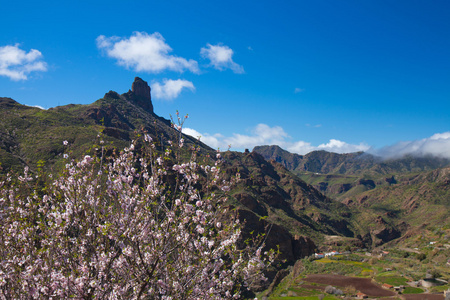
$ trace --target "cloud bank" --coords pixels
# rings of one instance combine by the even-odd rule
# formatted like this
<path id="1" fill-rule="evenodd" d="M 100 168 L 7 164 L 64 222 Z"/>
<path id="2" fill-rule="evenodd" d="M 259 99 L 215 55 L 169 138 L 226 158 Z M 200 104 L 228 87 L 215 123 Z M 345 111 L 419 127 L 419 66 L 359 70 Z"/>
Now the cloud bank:
<path id="1" fill-rule="evenodd" d="M 198 73 L 198 63 L 194 60 L 171 55 L 172 49 L 165 41 L 163 37 L 160 33 L 156 32 L 150 35 L 145 32 L 135 32 L 128 38 L 123 38 L 115 36 L 109 37 L 102 35 L 96 38 L 97 47 L 105 52 L 107 56 L 116 59 L 118 64 L 139 72 L 159 73 L 166 70 L 178 72 L 190 71 L 194 73 Z"/>
<path id="2" fill-rule="evenodd" d="M 411 141 L 404 141 L 390 146 L 384 147 L 378 150 L 370 150 L 369 152 L 376 155 L 381 156 L 385 158 L 396 158 L 401 157 L 405 155 L 422 156 L 431 155 L 439 157 L 446 158 L 450 159 L 450 131 L 442 133 L 436 133 L 430 137 L 419 140 Z"/>
<path id="3" fill-rule="evenodd" d="M 157 99 L 171 100 L 179 96 L 183 89 L 188 89 L 194 92 L 195 88 L 192 82 L 186 80 L 178 79 L 179 80 L 164 79 L 162 84 L 157 82 L 153 83 L 151 87 L 153 97 Z"/>
<path id="4" fill-rule="evenodd" d="M 15 81 L 23 80 L 27 80 L 30 73 L 40 71 L 42 72 L 47 71 L 47 66 L 46 62 L 42 60 L 42 53 L 35 49 L 31 49 L 28 53 L 24 50 L 20 49 L 18 44 L 14 45 L 15 46 L 9 45 L 0 47 L 0 76 L 5 76 Z"/>
<path id="5" fill-rule="evenodd" d="M 265 124 L 259 124 L 252 129 L 249 135 L 234 133 L 230 138 L 218 133 L 215 134 L 201 133 L 193 129 L 188 128 L 184 128 L 183 132 L 196 138 L 201 136 L 200 140 L 213 148 L 227 149 L 231 144 L 231 149 L 237 150 L 250 149 L 259 145 L 277 145 L 286 150 L 293 153 L 302 154 L 302 155 L 316 150 L 325 150 L 330 152 L 343 153 L 347 153 L 361 151 L 365 151 L 370 148 L 367 144 L 363 143 L 355 145 L 334 139 L 331 139 L 329 142 L 314 146 L 310 143 L 303 141 L 299 141 L 291 142 L 289 136 L 282 127 L 278 126 L 271 127 Z"/>
<path id="6" fill-rule="evenodd" d="M 330 139 L 328 142 L 316 145 L 303 141 L 291 141 L 290 136 L 286 133 L 282 127 L 277 126 L 271 127 L 265 124 L 259 124 L 251 130 L 251 133 L 247 135 L 235 133 L 231 136 L 227 137 L 219 133 L 214 134 L 202 133 L 190 128 L 184 128 L 183 132 L 196 138 L 201 137 L 201 141 L 213 148 L 227 149 L 231 144 L 231 149 L 241 151 L 244 149 L 251 149 L 256 146 L 261 145 L 277 145 L 290 152 L 302 155 L 306 154 L 312 151 L 321 150 L 337 153 L 349 153 L 362 151 L 388 159 L 391 158 L 399 158 L 405 155 L 419 156 L 420 157 L 430 155 L 438 157 L 450 159 L 450 132 L 438 133 L 426 138 L 420 140 L 401 142 L 379 149 L 373 149 L 367 143 L 351 144 L 335 139 Z"/>
<path id="7" fill-rule="evenodd" d="M 202 48 L 200 53 L 202 57 L 210 60 L 210 65 L 216 69 L 222 71 L 226 69 L 231 69 L 235 73 L 241 74 L 244 73 L 244 68 L 238 64 L 233 61 L 232 57 L 234 53 L 232 49 L 225 45 L 218 44 L 216 45 L 212 45 L 208 43 L 206 47 Z"/>

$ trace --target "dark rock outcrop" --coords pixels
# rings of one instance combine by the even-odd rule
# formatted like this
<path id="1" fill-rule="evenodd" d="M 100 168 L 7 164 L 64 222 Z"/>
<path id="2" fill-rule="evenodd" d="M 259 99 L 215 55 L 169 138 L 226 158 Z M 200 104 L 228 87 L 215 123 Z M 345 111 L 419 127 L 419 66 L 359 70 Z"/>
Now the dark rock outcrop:
<path id="1" fill-rule="evenodd" d="M 260 215 L 261 216 L 266 216 L 267 214 L 267 209 L 262 205 L 251 195 L 247 193 L 243 192 L 242 193 L 238 193 L 233 196 L 239 201 L 239 202 L 252 211 Z"/>
<path id="2" fill-rule="evenodd" d="M 313 254 L 317 248 L 313 241 L 309 238 L 304 236 L 295 235 L 293 239 L 293 251 L 294 257 L 299 258 L 301 258 L 309 256 Z"/>
<path id="3" fill-rule="evenodd" d="M 283 270 L 278 271 L 275 276 L 267 291 L 267 294 L 271 294 L 273 291 L 281 282 L 288 274 L 289 276 L 289 270 L 285 269 L 281 269 Z"/>
<path id="4" fill-rule="evenodd" d="M 374 189 L 376 186 L 375 182 L 373 180 L 367 179 L 360 179 L 358 182 L 359 185 L 363 185 L 368 189 Z"/>
<path id="5" fill-rule="evenodd" d="M 393 185 L 391 184 L 396 184 L 397 182 L 393 174 L 391 177 L 389 177 L 385 178 L 385 181 L 390 184 Z"/>
<path id="6" fill-rule="evenodd" d="M 120 99 L 120 95 L 116 92 L 111 90 L 109 92 L 104 95 L 105 100 L 107 98 L 116 99 Z"/>
<path id="7" fill-rule="evenodd" d="M 132 84 L 132 91 L 136 96 L 141 97 L 150 101 L 151 101 L 150 88 L 146 82 L 140 78 L 139 77 L 135 77 L 135 79 L 133 83 Z"/>
<path id="8" fill-rule="evenodd" d="M 394 228 L 385 226 L 387 227 L 382 227 L 381 229 L 373 230 L 372 233 L 375 238 L 375 246 L 379 246 L 380 245 L 388 242 L 401 236 L 401 231 L 398 230 Z"/>
<path id="9" fill-rule="evenodd" d="M 279 249 L 280 254 L 277 258 L 277 260 L 286 262 L 292 264 L 297 260 L 306 256 L 313 254 L 316 249 L 316 246 L 310 238 L 302 236 L 292 236 L 287 229 L 276 224 L 270 223 L 262 219 L 252 212 L 240 208 L 236 209 L 237 217 L 243 225 L 242 241 L 252 238 L 259 234 L 266 234 L 265 241 L 265 246 L 264 250 L 275 249 Z"/>
<path id="10" fill-rule="evenodd" d="M 314 185 L 314 189 L 315 188 L 322 192 L 326 191 L 328 187 L 328 183 L 326 182 L 320 182 L 316 185 Z"/>
<path id="11" fill-rule="evenodd" d="M 151 99 L 151 89 L 147 82 L 138 77 L 134 77 L 136 78 L 132 84 L 132 89 L 127 92 L 127 93 L 123 95 L 126 99 L 132 102 L 145 109 L 148 113 L 153 113 L 153 107 Z"/>
<path id="12" fill-rule="evenodd" d="M 353 187 L 352 184 L 346 183 L 342 184 L 335 184 L 328 188 L 329 192 L 333 194 L 342 194 L 348 191 Z"/>

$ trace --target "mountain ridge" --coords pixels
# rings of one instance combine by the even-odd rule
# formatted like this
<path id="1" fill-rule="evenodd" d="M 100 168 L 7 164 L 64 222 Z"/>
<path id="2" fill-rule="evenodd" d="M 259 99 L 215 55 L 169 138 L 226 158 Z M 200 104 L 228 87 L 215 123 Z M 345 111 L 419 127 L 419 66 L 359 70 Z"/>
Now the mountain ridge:
<path id="1" fill-rule="evenodd" d="M 51 108 L 47 110 L 23 105 L 9 98 L 0 98 L 0 149 L 1 175 L 12 171 L 20 174 L 25 166 L 29 166 L 32 174 L 44 167 L 46 172 L 57 174 L 66 162 L 62 154 L 67 154 L 72 158 L 79 158 L 86 154 L 99 155 L 100 148 L 104 147 L 106 155 L 114 155 L 130 145 L 131 141 L 149 133 L 156 145 L 156 151 L 164 152 L 170 141 L 176 141 L 182 136 L 188 149 L 195 146 L 199 156 L 215 158 L 216 151 L 192 137 L 183 134 L 172 125 L 170 121 L 155 114 L 151 104 L 150 88 L 141 78 L 136 78 L 132 90 L 122 94 L 110 90 L 103 97 L 88 105 L 68 105 Z M 227 151 L 222 153 L 225 160 L 224 171 L 230 176 L 239 171 L 243 180 L 233 189 L 229 204 L 242 220 L 244 225 L 243 234 L 247 234 L 252 231 L 263 234 L 267 229 L 271 228 L 266 241 L 269 246 L 280 246 L 283 252 L 279 258 L 289 263 L 312 254 L 316 248 L 316 243 L 325 234 L 354 236 L 353 230 L 345 217 L 329 208 L 336 207 L 346 211 L 345 205 L 331 200 L 287 170 L 281 164 L 272 164 L 256 153 L 243 153 Z M 63 145 L 64 140 L 68 140 L 68 146 Z"/>
<path id="2" fill-rule="evenodd" d="M 373 158 L 362 153 L 340 154 L 319 151 L 302 156 L 290 153 L 276 146 L 260 146 L 249 152 L 221 152 L 225 162 L 223 170 L 227 176 L 241 172 L 241 180 L 232 190 L 229 204 L 246 225 L 246 232 L 264 233 L 268 228 L 272 228 L 266 244 L 273 246 L 279 245 L 288 264 L 302 257 L 310 255 L 331 236 L 340 236 L 342 240 L 359 247 L 369 247 L 381 245 L 397 239 L 413 226 L 417 226 L 404 205 L 391 205 L 392 199 L 376 197 L 387 193 L 396 187 L 394 195 L 404 196 L 403 189 L 409 186 L 430 195 L 434 180 L 442 185 L 436 187 L 446 197 L 447 173 L 426 173 L 423 169 L 433 167 L 425 160 L 417 162 L 411 158 L 392 166 L 380 164 Z M 107 92 L 103 97 L 88 105 L 66 105 L 44 110 L 23 105 L 10 98 L 0 98 L 0 175 L 11 171 L 21 172 L 24 166 L 29 166 L 32 173 L 42 166 L 52 173 L 64 166 L 63 154 L 68 153 L 71 158 L 78 158 L 87 153 L 97 156 L 101 139 L 107 155 L 111 155 L 130 145 L 131 141 L 143 134 L 149 134 L 157 144 L 157 150 L 162 152 L 169 142 L 183 137 L 188 148 L 195 146 L 203 157 L 214 158 L 217 151 L 190 136 L 183 134 L 172 126 L 170 121 L 155 114 L 151 101 L 150 86 L 137 76 L 131 90 L 122 94 L 112 91 Z M 441 202 L 429 207 L 430 199 L 424 198 L 421 193 L 406 195 L 417 197 L 418 212 L 424 212 L 430 207 L 434 212 L 443 207 Z M 392 170 L 415 170 L 416 174 L 411 173 L 391 174 Z M 418 186 L 425 178 L 428 183 L 424 187 Z M 438 220 L 442 221 L 445 214 L 445 208 Z M 68 139 L 68 147 L 62 144 Z"/>
<path id="3" fill-rule="evenodd" d="M 73 155 L 77 157 L 84 153 L 94 144 L 98 144 L 100 137 L 105 140 L 105 146 L 112 145 L 118 148 L 125 148 L 134 137 L 145 132 L 161 143 L 165 143 L 181 133 L 171 127 L 171 121 L 154 114 L 148 83 L 136 76 L 132 89 L 121 95 L 113 91 L 107 92 L 103 97 L 88 105 L 72 104 L 50 108 L 46 110 L 21 104 L 10 98 L 0 97 L 0 172 L 4 173 L 10 170 L 20 171 L 27 164 L 32 170 L 36 168 L 38 160 L 44 162 L 51 168 L 61 156 L 64 150 L 62 142 L 67 139 L 71 145 L 76 144 Z M 183 135 L 187 145 L 200 145 L 201 150 L 213 153 L 213 149 L 192 137 L 187 135 Z"/>
<path id="4" fill-rule="evenodd" d="M 408 232 L 418 232 L 415 228 L 426 228 L 430 226 L 448 226 L 450 218 L 450 165 L 446 159 L 428 157 L 416 158 L 410 156 L 395 160 L 383 161 L 360 152 L 347 154 L 330 153 L 325 151 L 316 151 L 303 155 L 292 154 L 276 146 L 258 146 L 253 149 L 267 159 L 278 162 L 309 184 L 329 197 L 346 205 L 352 215 L 351 222 L 354 232 L 361 232 L 359 239 L 366 245 L 378 246 L 399 239 Z"/>
<path id="5" fill-rule="evenodd" d="M 364 172 L 379 175 L 384 175 L 392 173 L 426 171 L 450 165 L 450 159 L 428 156 L 423 157 L 405 156 L 401 158 L 384 159 L 365 152 L 359 152 L 339 154 L 322 150 L 314 151 L 301 155 L 289 152 L 276 145 L 267 146 L 267 145 L 253 147 L 253 151 L 260 153 L 267 159 L 272 159 L 283 164 L 288 169 L 296 173 L 303 172 L 310 172 L 331 174 L 358 175 Z"/>

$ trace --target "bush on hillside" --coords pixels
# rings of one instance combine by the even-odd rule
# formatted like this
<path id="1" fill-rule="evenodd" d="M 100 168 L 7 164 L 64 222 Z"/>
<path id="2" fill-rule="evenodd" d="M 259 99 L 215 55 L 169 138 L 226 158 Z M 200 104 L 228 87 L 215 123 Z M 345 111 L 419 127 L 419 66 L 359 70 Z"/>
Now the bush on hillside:
<path id="1" fill-rule="evenodd" d="M 240 236 L 240 224 L 226 215 L 229 222 L 225 222 L 223 205 L 232 182 L 221 180 L 220 157 L 211 165 L 199 164 L 194 151 L 190 161 L 183 163 L 176 161 L 172 151 L 183 147 L 182 137 L 162 154 L 157 153 L 150 137 L 145 134 L 145 141 L 136 141 L 114 158 L 84 156 L 80 161 L 72 160 L 64 154 L 67 163 L 64 171 L 58 176 L 46 175 L 52 177 L 47 184 L 37 185 L 45 174 L 30 176 L 28 169 L 16 178 L 9 176 L 0 182 L 0 298 L 11 299 L 47 298 L 62 299 L 68 298 L 93 299 L 220 299 L 239 298 L 242 288 L 264 279 L 262 271 L 273 259 L 273 252 L 262 254 L 262 243 L 248 244 L 246 249 L 238 249 L 236 243 Z M 142 146 L 139 152 L 135 149 Z"/>

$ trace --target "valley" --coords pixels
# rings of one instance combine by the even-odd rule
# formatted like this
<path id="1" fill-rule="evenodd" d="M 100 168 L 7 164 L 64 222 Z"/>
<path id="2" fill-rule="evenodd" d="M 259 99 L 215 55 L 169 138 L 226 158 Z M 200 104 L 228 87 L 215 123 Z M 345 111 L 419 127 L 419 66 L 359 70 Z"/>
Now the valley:
<path id="1" fill-rule="evenodd" d="M 443 292 L 449 288 L 450 272 L 450 160 L 432 157 L 404 157 L 387 161 L 364 153 L 340 154 L 318 151 L 302 156 L 290 153 L 277 146 L 258 146 L 250 152 L 223 151 L 223 177 L 229 179 L 238 172 L 241 178 L 231 189 L 227 206 L 243 224 L 243 240 L 265 234 L 265 249 L 280 249 L 277 261 L 266 274 L 272 282 L 261 284 L 255 292 L 262 298 L 275 299 L 328 299 L 357 298 L 361 292 L 371 297 L 414 299 L 414 295 L 440 293 L 437 299 L 443 299 Z M 182 134 L 174 128 L 170 121 L 154 114 L 148 83 L 137 77 L 131 90 L 123 94 L 112 91 L 107 92 L 104 97 L 88 105 L 68 105 L 44 110 L 23 105 L 10 98 L 0 98 L 0 173 L 4 176 L 8 173 L 20 173 L 26 165 L 33 174 L 44 171 L 55 175 L 64 168 L 64 140 L 70 141 L 70 156 L 77 157 L 87 154 L 98 157 L 104 154 L 113 158 L 132 141 L 148 133 L 157 144 L 156 151 L 163 153 L 171 140 L 182 137 L 188 147 L 197 149 L 198 160 L 214 159 L 217 151 L 190 136 Z M 428 287 L 411 283 L 434 278 L 439 279 L 444 284 Z M 335 251 L 341 253 L 331 257 L 316 258 L 315 253 Z M 401 293 L 392 288 L 382 289 L 383 284 L 403 287 Z M 317 276 L 325 274 L 331 284 L 325 284 Z M 343 283 L 340 276 L 356 277 L 348 283 Z M 369 285 L 376 285 L 377 293 L 367 291 Z M 188 151 L 179 153 L 181 157 L 188 158 Z"/>

